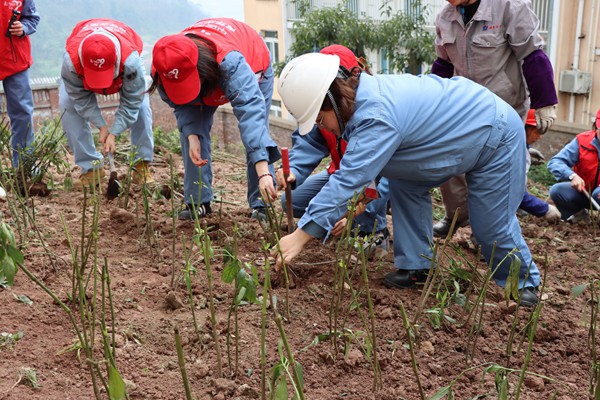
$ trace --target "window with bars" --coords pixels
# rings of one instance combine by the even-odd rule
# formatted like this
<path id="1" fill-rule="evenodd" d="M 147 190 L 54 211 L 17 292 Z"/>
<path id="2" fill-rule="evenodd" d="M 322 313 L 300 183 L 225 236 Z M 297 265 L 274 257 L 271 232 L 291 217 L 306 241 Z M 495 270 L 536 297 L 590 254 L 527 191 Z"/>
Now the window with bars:
<path id="1" fill-rule="evenodd" d="M 273 65 L 279 62 L 279 52 L 278 31 L 264 30 L 261 32 L 264 39 L 266 45 L 269 50 L 271 59 L 271 64 Z"/>

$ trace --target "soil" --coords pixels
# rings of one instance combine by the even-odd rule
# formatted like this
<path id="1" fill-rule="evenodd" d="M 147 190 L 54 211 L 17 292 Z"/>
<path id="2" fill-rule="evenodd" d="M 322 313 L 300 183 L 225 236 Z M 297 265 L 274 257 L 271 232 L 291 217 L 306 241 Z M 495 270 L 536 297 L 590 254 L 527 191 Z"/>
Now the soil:
<path id="1" fill-rule="evenodd" d="M 590 399 L 591 364 L 597 349 L 590 345 L 591 295 L 589 287 L 576 297 L 572 290 L 597 278 L 600 253 L 598 229 L 591 225 L 549 224 L 542 219 L 520 216 L 523 233 L 546 278 L 545 295 L 531 347 L 522 342 L 522 332 L 533 312 L 507 300 L 502 289 L 490 283 L 481 316 L 481 333 L 471 336 L 472 321 L 465 323 L 469 313 L 454 300 L 455 287 L 449 286 L 445 321 L 437 328 L 426 313 L 419 316 L 411 341 L 403 324 L 401 304 L 412 322 L 423 294 L 421 289 L 391 290 L 381 285 L 381 278 L 393 268 L 392 254 L 367 262 L 382 388 L 373 390 L 374 374 L 366 349 L 365 328 L 358 311 L 369 314 L 363 289 L 353 304 L 346 289 L 339 325 L 346 327 L 339 341 L 324 340 L 315 344 L 314 339 L 330 330 L 330 311 L 334 285 L 335 243 L 311 242 L 292 267 L 294 273 L 289 295 L 289 314 L 283 326 L 296 361 L 303 367 L 306 399 L 421 399 L 419 384 L 427 398 L 452 383 L 456 399 L 498 398 L 493 365 L 506 366 L 510 396 L 520 387 L 521 399 Z M 211 332 L 207 276 L 200 250 L 189 245 L 195 231 L 193 222 L 176 221 L 174 229 L 170 199 L 150 200 L 151 228 L 145 217 L 141 192 L 132 189 L 127 209 L 117 200 L 101 199 L 98 223 L 98 271 L 107 260 L 115 314 L 108 335 L 115 334 L 116 366 L 127 383 L 129 399 L 186 399 L 175 345 L 174 326 L 180 331 L 191 393 L 195 399 L 261 399 L 261 304 L 244 304 L 239 307 L 239 367 L 236 375 L 229 367 L 226 347 L 227 335 L 233 344 L 235 332 L 228 328 L 227 319 L 234 287 L 221 281 L 224 260 L 219 255 L 236 226 L 240 233 L 237 255 L 242 262 L 257 265 L 261 284 L 266 260 L 262 247 L 266 231 L 251 217 L 245 201 L 243 161 L 221 156 L 214 160 L 214 186 L 224 201 L 205 222 L 215 227 L 210 235 L 216 256 L 210 260 L 214 276 L 214 300 L 224 376 L 219 378 L 216 351 Z M 65 351 L 77 337 L 66 312 L 20 270 L 12 287 L 0 289 L 0 333 L 24 333 L 20 340 L 0 347 L 0 399 L 94 399 L 92 382 L 83 352 Z M 79 192 L 65 191 L 60 185 L 46 197 L 31 197 L 27 208 L 35 214 L 36 227 L 29 226 L 21 239 L 26 266 L 71 308 L 79 324 L 78 306 L 70 301 L 73 260 L 63 225 L 67 228 L 72 245 L 80 251 L 82 225 L 89 233 L 94 202 Z M 466 269 L 469 261 L 483 275 L 487 266 L 477 258 L 468 227 L 460 228 L 450 243 L 439 269 L 446 272 L 449 267 Z M 267 369 L 282 360 L 277 350 L 280 335 L 269 308 L 267 315 Z M 181 272 L 184 266 L 183 235 L 196 272 L 191 281 L 192 305 Z M 153 175 L 161 184 L 170 182 L 167 152 L 163 150 L 153 165 Z M 444 291 L 435 287 L 425 301 L 425 311 L 438 308 Z M 275 276 L 281 283 L 274 288 L 279 311 L 284 313 L 286 292 L 282 276 Z M 18 377 L 23 367 L 36 369 L 37 389 Z M 4 219 L 16 228 L 7 202 L 0 205 Z M 103 359 L 100 332 L 96 326 L 96 360 Z M 118 166 L 120 182 L 126 182 L 126 166 L 122 159 Z M 173 155 L 180 182 L 182 174 L 181 157 Z M 417 380 L 411 360 L 410 343 L 414 344 Z M 361 287 L 359 272 L 351 281 L 355 290 Z M 528 372 L 520 386 L 519 373 L 525 364 Z M 16 299 L 23 294 L 33 301 L 30 306 Z M 519 326 L 514 339 L 510 339 L 512 325 Z M 199 328 L 195 333 L 192 306 Z M 89 281 L 88 300 L 94 299 Z M 474 302 L 476 290 L 466 294 Z M 458 287 L 465 291 L 468 281 Z M 154 239 L 146 239 L 153 229 Z M 109 398 L 102 388 L 101 398 Z M 180 195 L 174 203 L 180 207 Z M 171 284 L 175 267 L 175 285 Z"/>

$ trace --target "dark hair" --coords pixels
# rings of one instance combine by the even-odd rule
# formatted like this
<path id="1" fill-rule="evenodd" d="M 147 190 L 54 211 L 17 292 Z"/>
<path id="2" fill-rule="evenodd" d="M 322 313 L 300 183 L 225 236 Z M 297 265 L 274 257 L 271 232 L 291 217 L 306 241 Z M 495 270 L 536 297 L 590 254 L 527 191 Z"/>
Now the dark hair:
<path id="1" fill-rule="evenodd" d="M 197 68 L 199 72 L 201 84 L 200 97 L 203 98 L 209 95 L 217 88 L 218 88 L 221 77 L 219 66 L 216 60 L 216 50 L 213 44 L 196 35 L 190 34 L 185 35 L 193 40 L 198 48 L 198 57 Z M 155 72 L 152 77 L 153 81 L 148 91 L 149 93 L 153 93 L 158 87 L 162 85 L 159 74 Z"/>
<path id="2" fill-rule="evenodd" d="M 331 83 L 329 90 L 334 100 L 337 105 L 340 116 L 345 124 L 350 119 L 355 111 L 355 104 L 356 90 L 359 84 L 359 76 L 353 75 L 346 79 L 337 78 Z M 326 96 L 320 110 L 327 111 L 333 110 L 333 106 L 329 96 Z"/>

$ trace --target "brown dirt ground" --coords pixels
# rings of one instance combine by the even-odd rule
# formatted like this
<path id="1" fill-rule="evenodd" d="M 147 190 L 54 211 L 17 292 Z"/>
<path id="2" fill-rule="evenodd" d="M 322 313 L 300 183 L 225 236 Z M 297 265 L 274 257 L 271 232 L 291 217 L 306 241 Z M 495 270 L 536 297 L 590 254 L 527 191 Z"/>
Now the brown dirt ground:
<path id="1" fill-rule="evenodd" d="M 159 243 L 150 247 L 144 236 L 144 219 L 139 192 L 134 191 L 127 211 L 115 201 L 102 200 L 99 222 L 99 257 L 108 260 L 114 299 L 117 367 L 130 384 L 130 399 L 185 399 L 185 394 L 174 345 L 173 326 L 177 325 L 181 332 L 192 393 L 196 399 L 260 399 L 260 304 L 245 305 L 240 308 L 240 337 L 239 373 L 233 377 L 226 361 L 227 312 L 233 288 L 219 280 L 223 262 L 218 256 L 211 261 L 215 271 L 215 300 L 225 377 L 217 377 L 215 348 L 210 335 L 210 317 L 207 304 L 208 290 L 203 262 L 196 262 L 197 273 L 193 280 L 194 305 L 201 333 L 196 336 L 183 280 L 169 297 L 173 265 L 171 203 L 164 199 L 151 202 L 152 221 Z M 331 341 L 309 346 L 315 337 L 328 331 L 335 255 L 332 244 L 322 246 L 314 240 L 294 264 L 295 286 L 289 293 L 290 319 L 283 325 L 297 361 L 303 366 L 306 399 L 420 399 L 399 306 L 402 301 L 410 319 L 416 313 L 422 290 L 389 290 L 381 285 L 381 277 L 392 268 L 392 255 L 368 263 L 383 384 L 383 389 L 373 391 L 373 372 L 357 341 L 348 341 L 348 355 L 333 350 Z M 531 217 L 520 217 L 525 237 L 542 271 L 547 273 L 546 295 L 531 352 L 531 360 L 520 398 L 529 399 L 582 399 L 593 398 L 589 394 L 591 352 L 588 340 L 590 290 L 573 298 L 572 288 L 598 278 L 599 255 L 598 232 L 592 226 L 561 224 L 555 226 Z M 20 270 L 13 287 L 0 290 L 0 332 L 23 332 L 23 338 L 11 346 L 0 347 L 0 399 L 90 399 L 94 397 L 89 373 L 83 358 L 79 360 L 75 351 L 57 355 L 77 338 L 66 313 Z M 522 327 L 530 313 L 503 299 L 503 292 L 492 283 L 482 318 L 482 331 L 471 360 L 465 356 L 474 340 L 469 338 L 469 326 L 449 322 L 436 331 L 426 317 L 419 318 L 416 355 L 423 392 L 429 396 L 455 380 L 454 392 L 457 398 L 497 398 L 493 373 L 482 374 L 492 362 L 520 370 L 528 347 L 515 345 L 510 360 L 505 356 L 515 312 Z M 83 195 L 58 188 L 48 197 L 35 197 L 28 207 L 35 210 L 35 217 L 50 257 L 32 228 L 28 231 L 24 250 L 26 265 L 64 301 L 70 292 L 72 260 L 61 221 L 63 217 L 75 245 L 80 243 Z M 230 236 L 235 223 L 241 232 L 238 255 L 242 261 L 262 266 L 266 263 L 260 246 L 265 231 L 251 218 L 245 200 L 245 184 L 239 160 L 215 157 L 215 188 L 222 188 L 224 201 L 221 213 L 214 213 L 208 220 Z M 176 270 L 183 266 L 182 233 L 189 239 L 194 233 L 193 223 L 176 221 Z M 461 228 L 451 243 L 472 262 L 476 263 L 467 228 Z M 269 367 L 278 360 L 277 345 L 280 336 L 274 323 L 269 317 L 267 334 Z M 35 368 L 39 385 L 37 389 L 17 383 L 21 367 Z M 155 177 L 161 182 L 169 182 L 169 169 L 163 154 L 153 166 Z M 360 337 L 363 325 L 356 311 L 348 313 L 345 326 Z M 463 322 L 466 313 L 455 304 L 446 311 L 449 316 Z M 518 385 L 518 371 L 508 375 L 511 391 Z M 224 235 L 212 234 L 214 248 L 222 247 Z M 26 294 L 34 303 L 28 306 L 14 297 Z M 0 207 L 6 221 L 12 218 L 5 202 Z M 426 301 L 427 310 L 436 306 L 435 294 Z M 282 304 L 286 291 L 280 286 L 275 291 Z M 180 177 L 182 172 L 180 158 L 175 156 Z M 200 260 L 198 249 L 193 249 L 193 260 Z M 483 273 L 486 265 L 479 261 L 476 267 Z M 119 168 L 122 179 L 126 169 L 122 163 Z"/>

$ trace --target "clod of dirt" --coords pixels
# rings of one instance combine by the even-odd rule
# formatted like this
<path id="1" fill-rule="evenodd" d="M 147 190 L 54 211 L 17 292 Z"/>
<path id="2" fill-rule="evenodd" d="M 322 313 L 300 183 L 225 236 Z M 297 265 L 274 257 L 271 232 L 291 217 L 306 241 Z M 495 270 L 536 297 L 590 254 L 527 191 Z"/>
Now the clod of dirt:
<path id="1" fill-rule="evenodd" d="M 126 223 L 134 221 L 135 217 L 136 216 L 132 213 L 120 208 L 113 208 L 111 211 L 111 219 L 118 222 Z"/>
<path id="2" fill-rule="evenodd" d="M 351 366 L 353 367 L 358 365 L 361 361 L 363 357 L 363 356 L 360 350 L 356 349 L 351 349 L 348 354 L 344 361 L 346 365 Z"/>
<path id="3" fill-rule="evenodd" d="M 165 298 L 165 299 L 168 309 L 173 310 L 175 310 L 183 307 L 184 306 L 182 302 L 176 293 L 172 291 L 170 291 Z"/>
<path id="4" fill-rule="evenodd" d="M 233 394 L 236 389 L 237 389 L 237 385 L 234 381 L 224 378 L 218 378 L 214 380 L 215 389 L 220 393 L 224 393 L 229 395 Z"/>
<path id="5" fill-rule="evenodd" d="M 433 345 L 430 341 L 423 341 L 421 344 L 421 351 L 430 356 L 433 356 L 435 353 L 435 349 Z"/>

